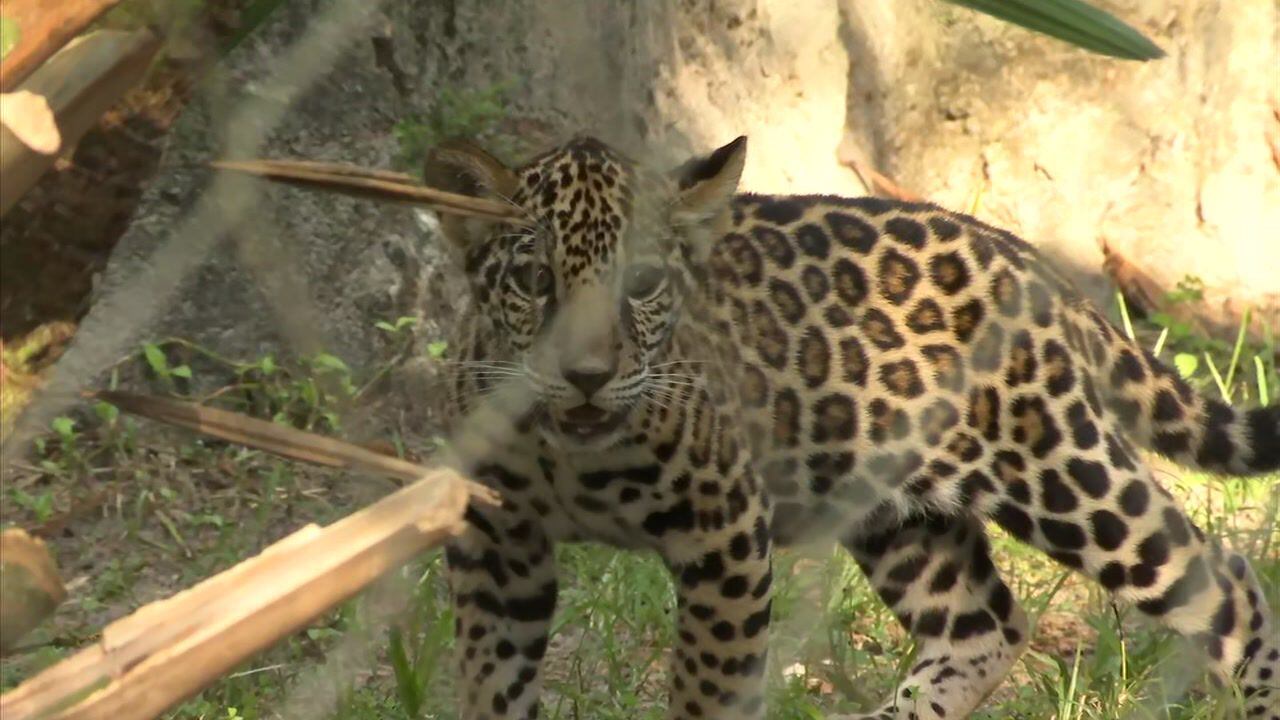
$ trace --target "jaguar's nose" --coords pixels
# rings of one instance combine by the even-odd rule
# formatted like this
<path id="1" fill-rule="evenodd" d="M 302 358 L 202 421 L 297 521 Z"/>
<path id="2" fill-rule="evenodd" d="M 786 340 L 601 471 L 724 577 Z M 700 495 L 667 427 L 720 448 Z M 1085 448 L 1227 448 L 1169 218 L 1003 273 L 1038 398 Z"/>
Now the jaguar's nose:
<path id="1" fill-rule="evenodd" d="M 583 394 L 584 398 L 589 399 L 613 377 L 614 373 L 611 369 L 564 369 L 563 374 L 565 380 L 575 387 Z"/>

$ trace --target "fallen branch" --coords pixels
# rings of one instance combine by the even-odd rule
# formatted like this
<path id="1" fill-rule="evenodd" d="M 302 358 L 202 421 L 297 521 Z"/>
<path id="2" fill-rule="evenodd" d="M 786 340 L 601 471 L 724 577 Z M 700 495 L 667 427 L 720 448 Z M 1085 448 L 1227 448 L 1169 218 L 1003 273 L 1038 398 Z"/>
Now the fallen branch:
<path id="1" fill-rule="evenodd" d="M 414 483 L 323 529 L 310 524 L 266 549 L 261 554 L 168 599 L 153 603 L 106 627 L 99 642 L 39 674 L 0 698 L 0 716 L 8 720 L 54 719 L 59 720 L 142 720 L 153 718 L 200 691 L 249 658 L 294 633 L 416 555 L 445 541 L 465 526 L 464 515 L 470 496 L 467 481 L 448 469 L 431 470 Z"/>

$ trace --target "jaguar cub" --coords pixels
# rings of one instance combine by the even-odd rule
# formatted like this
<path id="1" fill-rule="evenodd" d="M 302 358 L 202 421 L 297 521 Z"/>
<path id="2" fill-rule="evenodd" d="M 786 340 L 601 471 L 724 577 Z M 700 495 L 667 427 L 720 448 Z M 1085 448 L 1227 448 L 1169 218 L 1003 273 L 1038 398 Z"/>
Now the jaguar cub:
<path id="1" fill-rule="evenodd" d="M 446 548 L 459 654 L 461 716 L 470 720 L 537 717 L 544 651 L 557 594 L 553 544 L 588 540 L 658 552 L 676 579 L 678 642 L 671 652 L 669 718 L 764 718 L 773 548 L 825 536 L 847 548 L 918 645 L 918 657 L 892 699 L 862 718 L 933 720 L 963 718 L 998 684 L 1027 644 L 1028 622 L 990 560 L 984 525 L 989 519 L 1194 641 L 1217 676 L 1241 683 L 1248 717 L 1280 719 L 1280 640 L 1261 588 L 1246 560 L 1206 538 L 1146 469 L 1135 445 L 1212 472 L 1255 474 L 1280 469 L 1280 406 L 1243 410 L 1197 395 L 1174 373 L 1123 336 L 1016 236 L 932 205 L 861 198 L 736 194 L 747 146 L 743 137 L 668 174 L 649 171 L 593 138 L 579 137 L 513 170 L 468 143 L 446 143 L 426 163 L 427 181 L 446 189 L 508 201 L 524 213 L 516 222 L 446 217 L 442 228 L 470 282 L 471 298 L 460 318 L 449 410 L 454 461 L 504 496 L 502 507 L 473 506 L 467 531 Z"/>

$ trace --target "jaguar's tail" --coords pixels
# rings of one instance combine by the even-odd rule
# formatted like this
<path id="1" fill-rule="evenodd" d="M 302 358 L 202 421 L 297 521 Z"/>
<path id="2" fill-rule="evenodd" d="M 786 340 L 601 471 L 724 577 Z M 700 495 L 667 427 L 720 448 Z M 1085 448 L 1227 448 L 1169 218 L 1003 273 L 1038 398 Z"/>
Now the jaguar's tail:
<path id="1" fill-rule="evenodd" d="M 1090 327 L 1080 329 L 1070 341 L 1092 366 L 1094 385 L 1102 402 L 1119 417 L 1131 440 L 1182 464 L 1199 469 L 1233 475 L 1256 475 L 1280 470 L 1280 405 L 1249 408 L 1238 408 L 1198 393 L 1173 370 L 1127 338 L 1094 311 Z"/>

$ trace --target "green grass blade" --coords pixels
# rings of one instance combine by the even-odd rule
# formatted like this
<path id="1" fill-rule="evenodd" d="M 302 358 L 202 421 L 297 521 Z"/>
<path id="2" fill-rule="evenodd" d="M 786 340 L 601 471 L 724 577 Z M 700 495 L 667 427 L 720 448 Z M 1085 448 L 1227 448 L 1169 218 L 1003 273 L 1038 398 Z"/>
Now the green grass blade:
<path id="1" fill-rule="evenodd" d="M 1255 367 L 1260 404 L 1264 406 L 1270 405 L 1270 399 L 1268 391 L 1266 374 L 1264 365 L 1260 355 L 1255 355 L 1253 359 Z"/>
<path id="2" fill-rule="evenodd" d="M 1152 350 L 1153 355 L 1159 356 L 1167 340 L 1169 333 L 1169 328 L 1164 326 Z"/>
<path id="3" fill-rule="evenodd" d="M 1232 354 L 1225 381 L 1228 387 L 1232 387 L 1236 370 L 1238 366 L 1244 343 L 1248 326 L 1250 322 L 1251 308 L 1246 308 L 1243 315 Z"/>
<path id="4" fill-rule="evenodd" d="M 1136 341 L 1136 337 L 1135 333 L 1125 298 L 1122 292 L 1117 291 L 1116 295 L 1123 324 L 1126 335 L 1131 342 Z"/>
<path id="5" fill-rule="evenodd" d="M 406 718 L 418 718 L 421 712 L 422 704 L 422 690 L 419 686 L 404 646 L 402 636 L 399 628 L 392 628 L 390 632 L 389 655 L 395 678 L 397 691 Z"/>
<path id="6" fill-rule="evenodd" d="M 1223 378 L 1208 352 L 1206 350 L 1203 355 L 1214 381 L 1224 399 L 1229 405 L 1231 401 L 1231 394 L 1229 386 L 1226 384 Z"/>
<path id="7" fill-rule="evenodd" d="M 1150 40 L 1135 29 L 1111 15 L 1079 0 L 946 0 L 953 3 L 1064 41 L 1093 52 L 1117 58 L 1144 61 L 1164 57 L 1164 52 Z"/>

